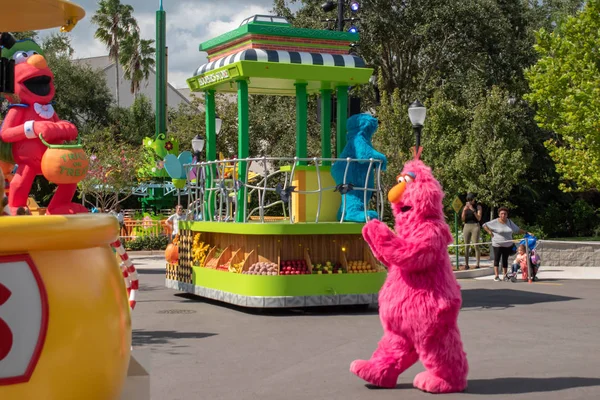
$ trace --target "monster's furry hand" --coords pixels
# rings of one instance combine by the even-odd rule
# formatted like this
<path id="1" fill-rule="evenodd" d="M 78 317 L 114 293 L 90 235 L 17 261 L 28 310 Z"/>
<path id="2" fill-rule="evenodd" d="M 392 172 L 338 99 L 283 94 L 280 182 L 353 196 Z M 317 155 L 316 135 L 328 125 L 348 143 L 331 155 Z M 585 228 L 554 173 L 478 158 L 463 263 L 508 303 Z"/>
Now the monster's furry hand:
<path id="1" fill-rule="evenodd" d="M 362 228 L 362 233 L 365 240 L 369 245 L 375 257 L 386 266 L 389 266 L 385 256 L 386 250 L 389 246 L 394 246 L 394 244 L 398 239 L 394 232 L 390 230 L 386 224 L 378 220 L 371 220 Z"/>
<path id="2" fill-rule="evenodd" d="M 56 122 L 44 121 L 36 121 L 34 124 L 34 132 L 39 135 L 41 134 L 45 141 L 52 144 L 62 143 L 64 141 L 71 141 L 76 140 L 78 133 L 76 126 L 70 122 L 61 120 Z"/>

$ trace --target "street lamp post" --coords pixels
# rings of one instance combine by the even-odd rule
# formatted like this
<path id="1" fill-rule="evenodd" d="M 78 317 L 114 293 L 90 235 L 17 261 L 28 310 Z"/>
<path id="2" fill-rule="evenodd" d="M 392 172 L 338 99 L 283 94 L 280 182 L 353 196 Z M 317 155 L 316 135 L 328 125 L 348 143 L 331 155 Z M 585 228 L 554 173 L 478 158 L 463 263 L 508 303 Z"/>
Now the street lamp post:
<path id="1" fill-rule="evenodd" d="M 426 116 L 426 107 L 422 105 L 418 99 L 410 105 L 408 110 L 409 118 L 412 124 L 415 136 L 416 142 L 416 151 L 418 152 L 420 148 L 421 133 Z"/>

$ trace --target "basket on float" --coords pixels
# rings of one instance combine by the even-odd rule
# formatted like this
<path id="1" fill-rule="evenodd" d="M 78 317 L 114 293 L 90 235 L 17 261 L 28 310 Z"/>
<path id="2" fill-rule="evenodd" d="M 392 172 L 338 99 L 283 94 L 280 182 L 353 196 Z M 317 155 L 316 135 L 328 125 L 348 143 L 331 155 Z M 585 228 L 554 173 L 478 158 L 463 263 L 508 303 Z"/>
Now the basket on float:
<path id="1" fill-rule="evenodd" d="M 48 147 L 42 158 L 41 165 L 42 174 L 48 181 L 57 184 L 70 184 L 77 183 L 84 179 L 87 174 L 89 166 L 89 160 L 82 147 L 79 135 L 76 144 L 50 144 L 44 140 L 43 136 L 41 133 L 39 137 L 43 144 Z"/>

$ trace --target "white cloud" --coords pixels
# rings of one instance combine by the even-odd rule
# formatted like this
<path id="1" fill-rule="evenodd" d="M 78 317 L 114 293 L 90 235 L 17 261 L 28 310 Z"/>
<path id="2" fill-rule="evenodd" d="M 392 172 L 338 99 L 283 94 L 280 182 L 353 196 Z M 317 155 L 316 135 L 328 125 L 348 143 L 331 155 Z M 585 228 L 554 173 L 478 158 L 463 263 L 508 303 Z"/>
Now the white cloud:
<path id="1" fill-rule="evenodd" d="M 272 6 L 272 0 L 252 0 L 248 2 L 241 0 L 223 0 L 218 2 L 210 0 L 190 0 L 184 1 L 164 0 L 163 5 L 166 12 L 167 30 L 167 45 L 169 49 L 168 67 L 169 71 L 169 82 L 176 87 L 185 87 L 187 78 L 191 77 L 194 70 L 206 61 L 206 54 L 198 51 L 200 43 L 237 28 L 243 19 L 256 14 L 269 14 Z M 71 31 L 72 44 L 75 50 L 75 56 L 82 58 L 104 55 L 108 53 L 105 46 L 94 38 L 95 26 L 91 23 L 91 19 L 97 8 L 97 0 L 74 0 L 86 10 L 86 17 Z M 158 1 L 139 0 L 120 0 L 124 4 L 131 4 L 134 8 L 134 16 L 138 22 L 142 37 L 149 39 L 155 39 L 155 13 L 158 6 Z M 58 31 L 57 29 L 40 31 L 42 37 Z"/>

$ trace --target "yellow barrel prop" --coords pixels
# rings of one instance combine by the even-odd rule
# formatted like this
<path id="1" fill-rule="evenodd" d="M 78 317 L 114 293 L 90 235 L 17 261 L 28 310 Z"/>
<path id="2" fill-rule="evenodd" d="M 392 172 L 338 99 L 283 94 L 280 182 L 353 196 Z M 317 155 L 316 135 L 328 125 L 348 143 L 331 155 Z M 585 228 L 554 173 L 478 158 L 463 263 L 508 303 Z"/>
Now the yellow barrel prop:
<path id="1" fill-rule="evenodd" d="M 123 276 L 111 247 L 118 233 L 118 222 L 112 215 L 83 215 L 69 216 L 34 216 L 0 217 L 0 231 L 3 237 L 0 241 L 0 399 L 81 400 L 106 400 L 119 399 L 126 378 L 131 346 L 131 329 L 130 306 Z"/>

